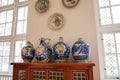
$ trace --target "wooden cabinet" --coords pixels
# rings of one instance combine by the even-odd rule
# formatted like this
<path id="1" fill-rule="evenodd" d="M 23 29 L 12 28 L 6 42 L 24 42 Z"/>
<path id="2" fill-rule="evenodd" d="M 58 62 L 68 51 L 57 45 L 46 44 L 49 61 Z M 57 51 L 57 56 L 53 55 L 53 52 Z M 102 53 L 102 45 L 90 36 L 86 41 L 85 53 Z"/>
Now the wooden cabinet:
<path id="1" fill-rule="evenodd" d="M 82 62 L 78 63 L 11 63 L 13 66 L 13 80 L 93 80 L 93 66 L 95 66 L 95 64 L 94 63 L 86 62 Z"/>

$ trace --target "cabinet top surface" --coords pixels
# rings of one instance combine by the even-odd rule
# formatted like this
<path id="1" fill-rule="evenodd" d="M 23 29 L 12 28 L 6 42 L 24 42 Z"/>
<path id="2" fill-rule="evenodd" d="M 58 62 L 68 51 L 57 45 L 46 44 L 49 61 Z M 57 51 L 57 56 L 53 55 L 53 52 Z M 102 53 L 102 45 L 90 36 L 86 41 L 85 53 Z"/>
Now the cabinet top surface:
<path id="1" fill-rule="evenodd" d="M 74 66 L 72 67 L 77 66 L 95 66 L 95 64 L 91 62 L 77 62 L 71 63 L 67 62 L 57 63 L 46 63 L 42 62 L 44 63 L 11 63 L 11 65 L 18 66 L 64 66 L 62 67 L 69 66 Z"/>

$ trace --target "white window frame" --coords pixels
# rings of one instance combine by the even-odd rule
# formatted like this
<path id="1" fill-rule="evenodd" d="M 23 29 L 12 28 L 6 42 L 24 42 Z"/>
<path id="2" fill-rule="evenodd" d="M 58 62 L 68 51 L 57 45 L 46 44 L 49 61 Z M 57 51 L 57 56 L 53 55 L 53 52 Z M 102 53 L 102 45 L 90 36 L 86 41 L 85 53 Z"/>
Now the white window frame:
<path id="1" fill-rule="evenodd" d="M 28 1 L 20 2 L 18 1 L 20 0 L 14 0 L 14 3 L 10 5 L 7 5 L 0 7 L 0 12 L 12 9 L 13 11 L 13 18 L 12 29 L 11 33 L 12 32 L 10 36 L 0 36 L 0 41 L 10 41 L 11 42 L 11 46 L 9 60 L 9 64 L 12 62 L 14 62 L 14 56 L 15 52 L 14 54 L 15 50 L 15 41 L 24 40 L 26 40 L 26 34 L 16 34 L 17 22 L 18 8 L 21 7 L 27 6 L 28 8 Z M 11 72 L 11 66 L 9 66 L 9 71 L 7 72 L 0 72 L 0 75 L 7 74 L 11 74 L 12 70 Z"/>
<path id="2" fill-rule="evenodd" d="M 104 72 L 104 65 L 105 63 L 104 64 L 105 61 L 103 57 L 104 57 L 103 41 L 102 34 L 107 33 L 115 33 L 120 32 L 120 24 L 114 24 L 106 25 L 102 26 L 100 22 L 100 17 L 99 8 L 99 4 L 98 0 L 94 0 L 93 3 L 94 5 L 95 19 L 96 24 L 97 38 L 98 49 L 99 63 L 100 76 L 100 80 L 114 80 L 112 79 L 105 79 L 105 76 L 103 72 Z M 120 79 L 113 79 L 116 80 L 120 80 Z"/>

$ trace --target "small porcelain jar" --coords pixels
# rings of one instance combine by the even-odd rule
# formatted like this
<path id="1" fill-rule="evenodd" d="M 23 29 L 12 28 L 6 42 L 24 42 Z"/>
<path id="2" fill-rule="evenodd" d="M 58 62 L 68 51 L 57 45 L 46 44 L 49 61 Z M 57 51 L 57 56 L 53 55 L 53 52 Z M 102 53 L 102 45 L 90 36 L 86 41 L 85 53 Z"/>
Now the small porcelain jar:
<path id="1" fill-rule="evenodd" d="M 80 38 L 79 37 L 78 41 L 75 42 L 72 47 L 72 53 L 74 60 L 78 61 L 87 60 L 89 59 L 90 51 L 90 47 L 88 43 L 84 41 Z"/>
<path id="2" fill-rule="evenodd" d="M 28 41 L 26 45 L 26 46 L 21 49 L 21 55 L 24 62 L 31 62 L 33 59 L 35 55 L 35 50 L 32 44 L 30 44 L 32 43 Z"/>
<path id="3" fill-rule="evenodd" d="M 70 51 L 70 47 L 63 41 L 63 37 L 60 37 L 59 40 L 60 41 L 56 43 L 53 47 L 53 55 L 56 62 L 60 62 L 67 61 L 67 60 L 69 56 Z"/>
<path id="4" fill-rule="evenodd" d="M 40 41 L 40 43 L 36 50 L 36 54 L 35 58 L 36 58 L 38 62 L 49 62 L 50 61 L 50 57 L 52 53 L 52 50 L 49 45 L 50 39 L 48 38 L 41 38 Z"/>

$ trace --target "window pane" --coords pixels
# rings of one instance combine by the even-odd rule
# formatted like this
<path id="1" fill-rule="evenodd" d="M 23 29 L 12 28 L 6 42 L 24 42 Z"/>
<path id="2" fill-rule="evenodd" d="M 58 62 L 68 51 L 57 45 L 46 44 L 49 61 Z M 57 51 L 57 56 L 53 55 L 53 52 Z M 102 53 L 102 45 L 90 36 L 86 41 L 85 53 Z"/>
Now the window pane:
<path id="1" fill-rule="evenodd" d="M 22 61 L 21 52 L 22 47 L 25 46 L 25 40 L 21 40 L 23 41 L 16 41 L 15 44 L 15 62 L 19 62 Z"/>
<path id="2" fill-rule="evenodd" d="M 15 56 L 21 56 L 21 49 L 24 45 L 25 47 L 25 40 L 21 41 L 16 41 L 15 44 Z"/>
<path id="3" fill-rule="evenodd" d="M 26 30 L 27 26 L 26 28 L 27 25 L 26 21 L 19 21 L 17 24 L 17 34 L 25 34 L 26 32 Z"/>
<path id="4" fill-rule="evenodd" d="M 4 36 L 5 24 L 1 24 L 0 27 L 0 36 Z"/>
<path id="5" fill-rule="evenodd" d="M 25 7 L 25 14 L 24 12 L 25 17 L 24 17 L 27 21 L 28 13 L 28 7 Z"/>
<path id="6" fill-rule="evenodd" d="M 3 72 L 7 72 L 9 67 L 9 57 L 3 57 L 2 66 L 2 70 Z"/>
<path id="7" fill-rule="evenodd" d="M 26 33 L 27 27 L 27 21 L 24 21 L 24 31 L 22 32 Z"/>
<path id="8" fill-rule="evenodd" d="M 8 4 L 13 4 L 14 2 L 14 0 L 8 0 Z"/>
<path id="9" fill-rule="evenodd" d="M 1 64 L 0 67 L 0 71 L 3 72 L 9 71 L 8 70 L 9 66 L 9 62 L 10 48 L 10 42 L 0 42 L 0 52 L 1 50 L 0 57 L 0 61 L 1 59 L 0 64 Z"/>
<path id="10" fill-rule="evenodd" d="M 115 35 L 116 39 L 117 49 L 117 53 L 119 53 L 120 55 L 120 33 L 116 33 Z"/>
<path id="11" fill-rule="evenodd" d="M 10 42 L 0 42 L 0 51 L 3 53 L 0 53 L 1 58 L 3 56 L 9 56 L 10 54 Z"/>
<path id="12" fill-rule="evenodd" d="M 120 0 L 109 0 L 111 1 L 111 5 L 113 5 L 120 4 Z"/>
<path id="13" fill-rule="evenodd" d="M 24 22 L 23 21 L 19 21 L 17 24 L 17 34 L 23 34 L 24 32 Z"/>
<path id="14" fill-rule="evenodd" d="M 18 9 L 18 20 L 22 20 L 27 19 L 27 17 L 28 7 L 22 7 Z"/>
<path id="15" fill-rule="evenodd" d="M 3 52 L 3 56 L 9 56 L 10 54 L 10 42 L 4 42 Z"/>
<path id="16" fill-rule="evenodd" d="M 18 12 L 18 16 L 17 29 L 17 33 L 15 34 L 25 34 L 26 33 L 27 23 L 27 17 L 28 7 L 21 7 L 23 8 L 19 8 Z"/>
<path id="17" fill-rule="evenodd" d="M 118 71 L 117 60 L 116 55 L 105 55 L 105 61 L 106 75 L 108 76 L 117 77 L 118 75 Z"/>
<path id="18" fill-rule="evenodd" d="M 18 10 L 18 20 L 24 20 L 24 7 L 20 8 Z"/>
<path id="19" fill-rule="evenodd" d="M 116 47 L 117 45 L 117 53 L 120 53 L 120 43 L 117 43 Z"/>
<path id="20" fill-rule="evenodd" d="M 23 62 L 23 61 L 22 57 L 15 57 L 15 61 L 13 62 Z"/>
<path id="21" fill-rule="evenodd" d="M 2 64 L 2 57 L 0 57 L 0 64 Z M 0 72 L 2 68 L 2 65 L 0 65 Z"/>
<path id="22" fill-rule="evenodd" d="M 8 23 L 7 25 L 6 23 L 5 35 L 11 35 L 12 23 Z"/>
<path id="23" fill-rule="evenodd" d="M 6 6 L 12 4 L 13 4 L 14 0 L 0 0 L 0 8 L 2 6 Z"/>
<path id="24" fill-rule="evenodd" d="M 100 11 L 101 23 L 103 25 L 112 24 L 111 18 L 110 9 L 108 8 L 101 8 Z"/>
<path id="25" fill-rule="evenodd" d="M 13 10 L 7 10 L 9 11 L 0 12 L 0 36 L 7 36 L 11 35 L 12 28 L 13 14 Z"/>
<path id="26" fill-rule="evenodd" d="M 120 6 L 115 6 L 117 7 L 112 7 L 113 20 L 113 23 L 120 23 Z"/>
<path id="27" fill-rule="evenodd" d="M 2 12 L 0 12 L 0 23 L 5 23 L 6 21 L 6 11 Z"/>
<path id="28" fill-rule="evenodd" d="M 114 38 L 113 34 L 104 34 L 103 38 L 104 40 L 104 52 L 110 54 L 111 53 L 115 53 L 115 47 Z"/>
<path id="29" fill-rule="evenodd" d="M 103 41 L 104 49 L 105 63 L 105 73 L 106 77 L 114 77 L 115 78 L 119 76 L 119 64 L 117 63 L 120 63 L 119 60 L 118 56 L 120 55 L 118 55 L 119 53 L 118 54 L 119 50 L 118 49 L 120 49 L 120 44 L 119 46 L 120 42 L 119 40 L 120 40 L 119 36 L 120 38 L 120 33 L 105 33 L 107 34 L 103 34 Z M 117 51 L 116 49 L 117 48 Z"/>
<path id="30" fill-rule="evenodd" d="M 7 5 L 7 1 L 9 0 L 2 0 L 2 6 Z"/>
<path id="31" fill-rule="evenodd" d="M 119 16 L 120 12 L 120 0 L 99 0 L 99 5 L 100 9 L 99 7 L 100 11 L 100 18 L 101 22 L 100 20 L 101 25 L 105 25 L 116 24 L 120 23 L 120 14 Z"/>
<path id="32" fill-rule="evenodd" d="M 119 74 L 120 72 L 120 52 L 118 55 L 118 59 L 119 63 L 118 62 L 119 66 Z"/>
<path id="33" fill-rule="evenodd" d="M 5 22 L 12 22 L 13 20 L 13 10 L 9 10 L 8 12 L 7 10 L 7 21 Z"/>
<path id="34" fill-rule="evenodd" d="M 5 25 L 5 24 L 0 25 L 0 36 L 6 36 L 11 35 L 12 25 L 12 23 L 8 23 L 8 24 Z"/>
<path id="35" fill-rule="evenodd" d="M 3 42 L 0 42 L 0 58 L 2 56 L 3 50 Z"/>
<path id="36" fill-rule="evenodd" d="M 109 6 L 109 0 L 99 0 L 99 5 L 100 7 Z"/>

